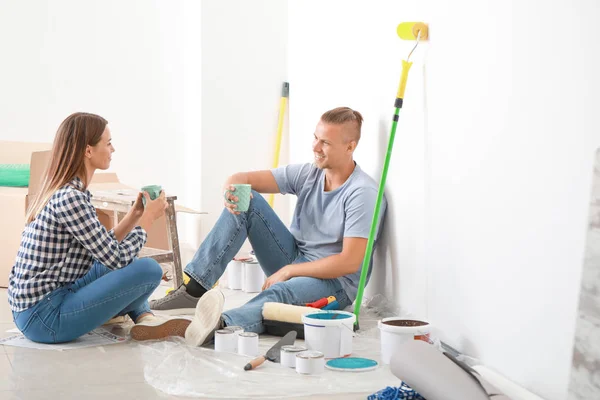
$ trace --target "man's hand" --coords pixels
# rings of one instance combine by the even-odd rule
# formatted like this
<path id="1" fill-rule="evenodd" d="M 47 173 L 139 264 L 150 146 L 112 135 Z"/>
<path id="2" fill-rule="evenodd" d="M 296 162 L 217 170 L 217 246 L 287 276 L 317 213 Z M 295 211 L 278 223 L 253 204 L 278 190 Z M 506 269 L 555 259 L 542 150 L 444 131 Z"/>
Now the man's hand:
<path id="1" fill-rule="evenodd" d="M 237 204 L 230 203 L 239 201 L 239 199 L 235 194 L 235 188 L 232 184 L 228 186 L 225 186 L 224 195 L 225 200 L 224 203 L 225 208 L 232 214 L 237 215 L 241 213 L 237 210 Z M 251 200 L 253 197 L 252 193 L 250 193 Z"/>
<path id="2" fill-rule="evenodd" d="M 265 290 L 276 283 L 280 282 L 284 282 L 292 278 L 291 269 L 290 265 L 286 265 L 278 271 L 269 277 L 268 277 L 263 286 L 262 290 Z"/>
<path id="3" fill-rule="evenodd" d="M 311 277 L 321 279 L 333 279 L 358 272 L 361 268 L 367 243 L 367 239 L 354 237 L 345 237 L 343 241 L 343 249 L 341 253 L 333 255 L 313 261 L 286 265 L 267 279 L 263 287 L 263 291 L 276 283 L 286 281 L 295 277 Z"/>

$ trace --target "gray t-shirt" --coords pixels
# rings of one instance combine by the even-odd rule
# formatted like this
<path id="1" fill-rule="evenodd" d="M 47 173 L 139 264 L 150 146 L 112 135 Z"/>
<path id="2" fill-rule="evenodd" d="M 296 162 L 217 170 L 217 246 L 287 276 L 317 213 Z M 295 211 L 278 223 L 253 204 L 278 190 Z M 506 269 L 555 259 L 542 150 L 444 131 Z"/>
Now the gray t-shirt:
<path id="1" fill-rule="evenodd" d="M 368 238 L 374 212 L 378 189 L 378 184 L 356 164 L 354 171 L 343 185 L 332 191 L 324 192 L 325 172 L 311 163 L 289 165 L 271 170 L 282 194 L 293 194 L 298 197 L 290 229 L 302 254 L 309 262 L 342 252 L 344 237 L 353 237 Z M 361 273 L 359 268 L 358 272 L 338 278 L 349 297 L 354 300 L 356 296 Z M 377 239 L 380 233 L 387 205 L 384 195 L 380 210 Z M 366 279 L 370 277 L 372 260 Z"/>

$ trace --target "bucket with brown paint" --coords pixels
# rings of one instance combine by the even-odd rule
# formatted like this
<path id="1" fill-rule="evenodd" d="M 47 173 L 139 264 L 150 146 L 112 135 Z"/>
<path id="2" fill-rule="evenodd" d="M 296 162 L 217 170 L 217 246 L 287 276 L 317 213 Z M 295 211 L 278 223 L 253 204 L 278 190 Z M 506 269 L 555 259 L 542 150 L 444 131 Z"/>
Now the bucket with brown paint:
<path id="1" fill-rule="evenodd" d="M 427 322 L 413 319 L 394 317 L 381 319 L 378 323 L 380 334 L 382 362 L 385 364 L 389 364 L 392 356 L 402 344 L 409 340 L 421 340 L 429 342 L 430 332 L 431 325 Z"/>

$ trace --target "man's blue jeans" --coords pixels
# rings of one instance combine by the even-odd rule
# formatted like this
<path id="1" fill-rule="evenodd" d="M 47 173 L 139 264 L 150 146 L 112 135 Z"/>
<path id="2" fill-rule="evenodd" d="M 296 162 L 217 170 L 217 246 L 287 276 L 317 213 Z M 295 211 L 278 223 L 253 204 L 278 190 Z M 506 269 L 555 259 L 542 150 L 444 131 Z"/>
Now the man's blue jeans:
<path id="1" fill-rule="evenodd" d="M 87 274 L 73 283 L 56 289 L 35 305 L 21 312 L 13 312 L 14 321 L 18 329 L 30 340 L 42 343 L 59 343 L 71 341 L 95 329 L 115 316 L 128 314 L 134 322 L 142 314 L 150 312 L 148 298 L 159 284 L 162 277 L 162 270 L 159 264 L 151 259 L 145 258 L 136 260 L 124 268 L 112 271 L 96 261 Z"/>
<path id="2" fill-rule="evenodd" d="M 269 276 L 288 264 L 299 263 L 307 261 L 299 251 L 293 236 L 262 196 L 258 192 L 252 191 L 253 197 L 247 212 L 236 215 L 224 210 L 217 222 L 185 270 L 187 274 L 202 285 L 206 289 L 210 289 L 225 271 L 227 265 L 236 255 L 247 237 L 265 274 Z M 284 282 L 280 282 L 263 291 L 243 306 L 223 313 L 223 318 L 227 326 L 241 326 L 248 332 L 264 333 L 262 321 L 262 307 L 265 302 L 277 302 L 295 305 L 302 305 L 329 296 L 335 296 L 342 309 L 352 303 L 337 279 L 320 279 L 308 277 L 297 277 Z"/>

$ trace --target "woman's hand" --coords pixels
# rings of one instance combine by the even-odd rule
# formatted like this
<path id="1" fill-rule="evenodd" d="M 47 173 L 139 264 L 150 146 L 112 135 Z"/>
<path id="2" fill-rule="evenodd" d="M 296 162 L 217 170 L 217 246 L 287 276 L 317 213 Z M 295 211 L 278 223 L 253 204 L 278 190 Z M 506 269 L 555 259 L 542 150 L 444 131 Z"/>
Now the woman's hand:
<path id="1" fill-rule="evenodd" d="M 144 213 L 144 207 L 142 199 L 143 199 L 143 192 L 139 192 L 135 202 L 130 210 L 130 212 L 135 221 L 138 221 Z"/>
<path id="2" fill-rule="evenodd" d="M 164 190 L 160 193 L 159 197 L 154 200 L 152 200 L 147 192 L 143 192 L 143 194 L 146 199 L 146 206 L 144 212 L 144 216 L 147 215 L 152 218 L 153 221 L 161 217 L 165 214 L 165 211 L 168 206 L 168 202 L 166 200 L 166 196 Z"/>
<path id="3" fill-rule="evenodd" d="M 143 192 L 143 195 L 146 199 L 146 206 L 144 210 L 143 214 L 140 219 L 140 225 L 144 230 L 148 231 L 151 227 L 154 221 L 163 216 L 168 205 L 166 198 L 165 192 L 161 191 L 159 197 L 154 200 L 151 200 L 149 195 L 147 192 Z"/>

